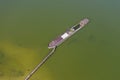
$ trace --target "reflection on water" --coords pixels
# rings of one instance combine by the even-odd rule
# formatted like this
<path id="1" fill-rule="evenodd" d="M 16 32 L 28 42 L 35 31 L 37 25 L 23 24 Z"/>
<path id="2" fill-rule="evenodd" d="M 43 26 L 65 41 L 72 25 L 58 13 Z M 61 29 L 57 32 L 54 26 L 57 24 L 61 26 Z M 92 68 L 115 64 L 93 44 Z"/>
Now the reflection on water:
<path id="1" fill-rule="evenodd" d="M 61 1 L 55 0 L 51 1 L 45 0 L 33 0 L 35 1 L 30 0 L 10 1 L 2 0 L 0 3 L 0 32 L 0 80 L 23 80 L 28 73 L 37 65 L 48 52 L 47 46 L 50 41 L 62 33 L 68 28 L 79 22 L 83 18 L 87 17 L 90 19 L 90 23 L 84 28 L 69 39 L 59 47 L 57 49 L 54 55 L 47 62 L 30 80 L 120 80 L 119 76 L 120 74 L 119 64 L 120 58 L 119 59 L 120 53 L 119 49 L 120 45 L 120 36 L 119 38 L 120 30 L 119 24 L 120 18 L 120 9 L 119 11 L 120 4 L 120 0 L 90 0 L 92 1 L 84 0 L 59 0 Z"/>

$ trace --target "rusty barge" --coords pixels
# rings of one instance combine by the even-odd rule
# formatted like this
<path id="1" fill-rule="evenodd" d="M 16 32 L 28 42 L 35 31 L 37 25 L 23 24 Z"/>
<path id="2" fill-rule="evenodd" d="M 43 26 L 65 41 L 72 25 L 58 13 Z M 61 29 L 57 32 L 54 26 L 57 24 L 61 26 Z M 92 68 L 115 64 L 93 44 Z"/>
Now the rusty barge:
<path id="1" fill-rule="evenodd" d="M 49 49 L 54 48 L 58 46 L 62 43 L 67 39 L 70 37 L 82 28 L 89 22 L 89 19 L 86 18 L 82 20 L 77 24 L 69 29 L 61 35 L 59 36 L 48 44 L 48 47 Z"/>

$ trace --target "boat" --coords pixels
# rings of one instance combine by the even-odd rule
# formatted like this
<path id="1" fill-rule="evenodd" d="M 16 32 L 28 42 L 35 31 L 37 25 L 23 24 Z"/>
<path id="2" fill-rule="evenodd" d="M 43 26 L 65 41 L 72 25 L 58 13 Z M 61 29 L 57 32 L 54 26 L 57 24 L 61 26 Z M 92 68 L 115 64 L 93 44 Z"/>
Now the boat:
<path id="1" fill-rule="evenodd" d="M 82 20 L 77 24 L 69 29 L 61 35 L 56 38 L 48 44 L 48 48 L 50 49 L 54 48 L 58 46 L 62 43 L 67 39 L 77 32 L 85 26 L 89 21 L 90 20 L 86 18 Z"/>

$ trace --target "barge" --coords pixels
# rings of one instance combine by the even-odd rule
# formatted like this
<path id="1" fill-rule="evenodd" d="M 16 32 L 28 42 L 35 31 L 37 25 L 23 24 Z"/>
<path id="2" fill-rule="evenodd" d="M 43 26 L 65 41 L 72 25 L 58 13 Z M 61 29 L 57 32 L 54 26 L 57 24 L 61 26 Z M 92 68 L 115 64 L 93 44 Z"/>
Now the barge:
<path id="1" fill-rule="evenodd" d="M 59 36 L 48 44 L 48 47 L 49 49 L 54 48 L 58 46 L 62 43 L 67 39 L 77 32 L 79 30 L 85 26 L 89 21 L 90 20 L 86 18 L 82 20 L 77 24 L 69 29 L 61 35 Z"/>

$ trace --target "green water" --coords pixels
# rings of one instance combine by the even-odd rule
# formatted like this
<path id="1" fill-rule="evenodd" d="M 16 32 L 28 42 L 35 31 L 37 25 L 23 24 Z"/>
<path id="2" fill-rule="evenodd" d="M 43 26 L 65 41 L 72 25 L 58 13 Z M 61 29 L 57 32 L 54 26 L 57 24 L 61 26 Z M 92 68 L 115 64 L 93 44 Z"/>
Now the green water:
<path id="1" fill-rule="evenodd" d="M 34 74 L 30 80 L 120 80 L 120 48 L 119 50 L 120 44 L 120 26 L 120 8 L 119 10 L 120 5 L 120 1 L 118 0 L 61 0 L 18 0 L 20 1 L 14 0 L 1 0 L 0 3 L 0 80 L 24 80 L 25 76 L 32 71 L 35 66 L 42 60 L 42 58 L 46 56 L 48 52 L 47 46 L 49 42 L 62 33 L 68 28 L 79 22 L 82 19 L 86 17 L 90 19 L 90 23 L 83 29 L 69 39 L 63 44 L 59 47 L 57 49 L 54 55 Z"/>

